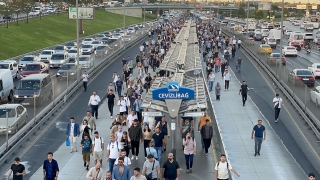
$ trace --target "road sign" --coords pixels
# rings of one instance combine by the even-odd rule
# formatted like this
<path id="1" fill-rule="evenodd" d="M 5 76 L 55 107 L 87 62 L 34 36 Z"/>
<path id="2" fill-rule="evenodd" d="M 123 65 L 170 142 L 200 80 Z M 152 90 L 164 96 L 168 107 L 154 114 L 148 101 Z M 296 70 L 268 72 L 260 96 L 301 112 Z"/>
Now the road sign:
<path id="1" fill-rule="evenodd" d="M 182 114 L 184 115 L 182 116 L 187 117 L 197 117 L 204 116 L 204 112 L 187 112 Z"/>
<path id="2" fill-rule="evenodd" d="M 142 112 L 142 116 L 163 116 L 163 113 L 161 112 Z"/>
<path id="3" fill-rule="evenodd" d="M 296 5 L 296 9 L 303 9 L 303 10 L 307 9 L 306 4 L 298 4 L 300 5 Z"/>
<path id="4" fill-rule="evenodd" d="M 167 87 L 162 87 L 152 90 L 152 99 L 157 100 L 187 100 L 194 99 L 194 89 L 189 88 L 185 87 L 179 85 L 179 82 L 176 82 L 172 81 L 167 83 Z"/>
<path id="5" fill-rule="evenodd" d="M 78 16 L 78 19 L 85 20 L 93 20 L 94 18 L 94 8 L 88 7 L 89 8 L 85 7 L 79 7 L 78 10 L 78 14 L 77 12 L 77 8 L 75 7 L 70 7 L 68 11 L 68 15 L 69 19 L 77 19 Z"/>

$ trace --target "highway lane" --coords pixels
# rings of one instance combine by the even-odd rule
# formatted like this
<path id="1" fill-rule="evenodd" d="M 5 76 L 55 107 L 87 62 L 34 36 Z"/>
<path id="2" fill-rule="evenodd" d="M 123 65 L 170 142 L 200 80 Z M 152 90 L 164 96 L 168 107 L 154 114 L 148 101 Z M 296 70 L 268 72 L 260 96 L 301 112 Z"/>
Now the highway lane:
<path id="1" fill-rule="evenodd" d="M 62 107 L 62 111 L 53 118 L 48 121 L 48 125 L 53 120 L 54 124 L 45 129 L 44 134 L 39 135 L 34 139 L 38 138 L 34 144 L 27 143 L 27 147 L 22 148 L 21 150 L 26 152 L 17 152 L 17 155 L 22 155 L 23 161 L 27 161 L 30 166 L 29 170 L 31 173 L 26 175 L 24 178 L 26 179 L 30 178 L 33 173 L 40 167 L 46 157 L 47 152 L 52 151 L 54 153 L 65 140 L 65 127 L 71 116 L 75 117 L 76 122 L 81 123 L 82 119 L 85 115 L 86 111 L 91 109 L 87 105 L 89 97 L 95 90 L 102 100 L 105 99 L 106 94 L 106 90 L 108 82 L 112 80 L 113 71 L 119 73 L 117 74 L 122 74 L 122 65 L 120 62 L 122 58 L 127 56 L 134 57 L 139 50 L 140 43 L 138 43 L 130 49 L 129 49 L 120 57 L 103 70 L 102 69 L 101 74 L 90 80 L 88 86 L 88 91 L 84 93 L 81 89 L 75 93 L 74 97 L 68 106 Z M 0 167 L 0 172 L 2 172 L 9 167 Z M 143 39 L 147 40 L 148 38 Z"/>
<path id="2" fill-rule="evenodd" d="M 308 159 L 313 158 L 316 159 L 310 152 L 310 148 L 307 147 L 303 141 L 302 137 L 292 121 L 291 117 L 296 120 L 301 119 L 294 109 L 290 107 L 290 104 L 283 97 L 286 108 L 289 108 L 290 116 L 287 111 L 282 110 L 280 114 L 280 121 L 276 124 L 274 121 L 274 113 L 272 101 L 275 95 L 275 91 L 279 91 L 272 85 L 272 81 L 268 78 L 266 74 L 262 73 L 263 71 L 257 64 L 250 61 L 247 58 L 241 51 L 236 51 L 236 57 L 241 56 L 243 59 L 242 69 L 240 74 L 236 70 L 236 65 L 234 60 L 231 60 L 230 64 L 230 68 L 235 72 L 235 75 L 240 81 L 245 80 L 250 88 L 250 92 L 249 95 L 260 110 L 269 122 L 273 129 L 273 130 L 267 130 L 267 133 L 274 130 L 276 133 L 281 139 L 286 147 L 303 169 L 306 173 L 313 172 L 317 172 L 316 170 Z M 300 127 L 303 131 L 303 132 L 310 140 L 314 139 L 313 135 L 305 124 L 301 123 Z M 242 107 L 241 96 L 239 96 L 239 100 L 234 100 L 239 104 L 239 108 Z M 221 92 L 221 98 L 228 93 Z M 222 83 L 220 79 L 216 81 Z M 308 154 L 308 158 L 305 154 Z M 248 128 L 248 133 L 250 130 Z M 240 90 L 240 83 L 239 88 Z"/>

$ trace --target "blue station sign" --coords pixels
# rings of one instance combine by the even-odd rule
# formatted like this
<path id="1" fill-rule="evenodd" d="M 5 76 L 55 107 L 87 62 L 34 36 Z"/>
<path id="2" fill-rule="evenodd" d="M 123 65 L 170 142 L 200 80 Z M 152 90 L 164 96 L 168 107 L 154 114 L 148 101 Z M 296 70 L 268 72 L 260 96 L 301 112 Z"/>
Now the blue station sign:
<path id="1" fill-rule="evenodd" d="M 179 82 L 176 82 L 172 81 L 167 83 L 167 87 L 162 87 L 152 90 L 152 96 L 153 100 L 179 100 L 189 100 L 194 99 L 194 90 L 190 88 L 184 87 L 179 85 Z"/>

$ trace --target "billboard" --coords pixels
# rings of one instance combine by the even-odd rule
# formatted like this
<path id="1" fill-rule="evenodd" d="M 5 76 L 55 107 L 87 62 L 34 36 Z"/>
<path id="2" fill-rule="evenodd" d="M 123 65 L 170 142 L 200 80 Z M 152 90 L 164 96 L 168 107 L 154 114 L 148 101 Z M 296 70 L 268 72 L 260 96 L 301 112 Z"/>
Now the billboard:
<path id="1" fill-rule="evenodd" d="M 301 5 L 296 5 L 296 9 L 303 9 L 303 10 L 307 9 L 307 8 L 305 4 L 299 4 Z"/>
<path id="2" fill-rule="evenodd" d="M 317 10 L 317 4 L 312 4 L 312 8 L 313 10 Z"/>
<path id="3" fill-rule="evenodd" d="M 87 20 L 93 20 L 94 18 L 94 8 L 88 7 L 80 7 L 79 6 L 78 11 L 77 13 L 77 8 L 75 7 L 70 7 L 68 11 L 68 15 L 69 19 L 77 19 L 78 16 L 78 19 Z"/>
<path id="4" fill-rule="evenodd" d="M 258 10 L 270 10 L 271 8 L 271 3 L 269 2 L 267 3 L 259 3 L 258 6 Z"/>

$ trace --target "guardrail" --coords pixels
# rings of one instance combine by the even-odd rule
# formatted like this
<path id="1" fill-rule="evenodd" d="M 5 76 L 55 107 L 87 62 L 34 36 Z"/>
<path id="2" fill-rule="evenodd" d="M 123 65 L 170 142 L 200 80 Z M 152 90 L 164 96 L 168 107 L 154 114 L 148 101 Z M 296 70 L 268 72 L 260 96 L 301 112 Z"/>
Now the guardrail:
<path id="1" fill-rule="evenodd" d="M 7 152 L 6 149 L 6 144 L 3 144 L 0 148 L 0 164 L 7 163 L 8 161 L 12 161 L 12 159 L 8 159 L 8 155 L 12 155 L 15 154 L 17 148 L 20 148 L 23 142 L 25 142 L 30 136 L 32 134 L 39 130 L 40 126 L 44 124 L 46 120 L 54 114 L 82 85 L 82 83 L 80 80 L 79 82 L 75 81 L 67 87 L 67 89 L 62 93 L 48 105 L 39 113 L 22 128 L 14 135 L 8 140 L 9 147 Z M 115 58 L 132 46 L 146 37 L 149 28 L 145 28 L 140 32 L 141 34 L 136 39 L 128 43 L 122 48 L 114 52 L 106 57 L 96 66 L 88 71 L 91 77 L 93 77 L 102 69 L 106 67 L 110 63 L 117 59 Z"/>
<path id="2" fill-rule="evenodd" d="M 17 21 L 17 20 L 21 21 L 19 20 L 26 20 L 27 18 L 27 16 L 19 17 L 17 19 L 16 14 L 15 14 L 11 16 L 10 15 L 10 19 L 2 19 L 0 21 L 0 25 L 6 24 L 8 20 L 8 23 L 12 23 Z M 65 11 L 57 11 L 59 12 L 49 13 L 43 13 L 42 12 L 41 17 L 45 16 L 58 14 L 63 13 L 65 13 Z M 40 17 L 40 13 L 39 15 L 30 15 L 29 14 L 28 19 L 32 19 Z M 3 18 L 3 16 L 1 17 Z"/>
<path id="3" fill-rule="evenodd" d="M 288 99 L 291 103 L 297 110 L 310 127 L 319 140 L 320 140 L 320 134 L 319 130 L 320 128 L 320 122 L 318 118 L 314 116 L 312 112 L 307 108 L 306 108 L 304 103 L 299 99 L 290 87 L 289 87 L 284 83 L 282 79 L 278 79 L 277 77 L 277 73 L 272 70 L 266 63 L 266 62 L 262 61 L 256 53 L 251 50 L 248 46 L 242 46 L 245 51 L 260 65 L 271 78 L 274 82 Z M 228 29 L 227 31 L 226 27 L 224 32 L 228 32 Z M 240 35 L 235 35 L 238 36 L 242 36 Z M 232 34 L 227 34 L 230 35 Z"/>

